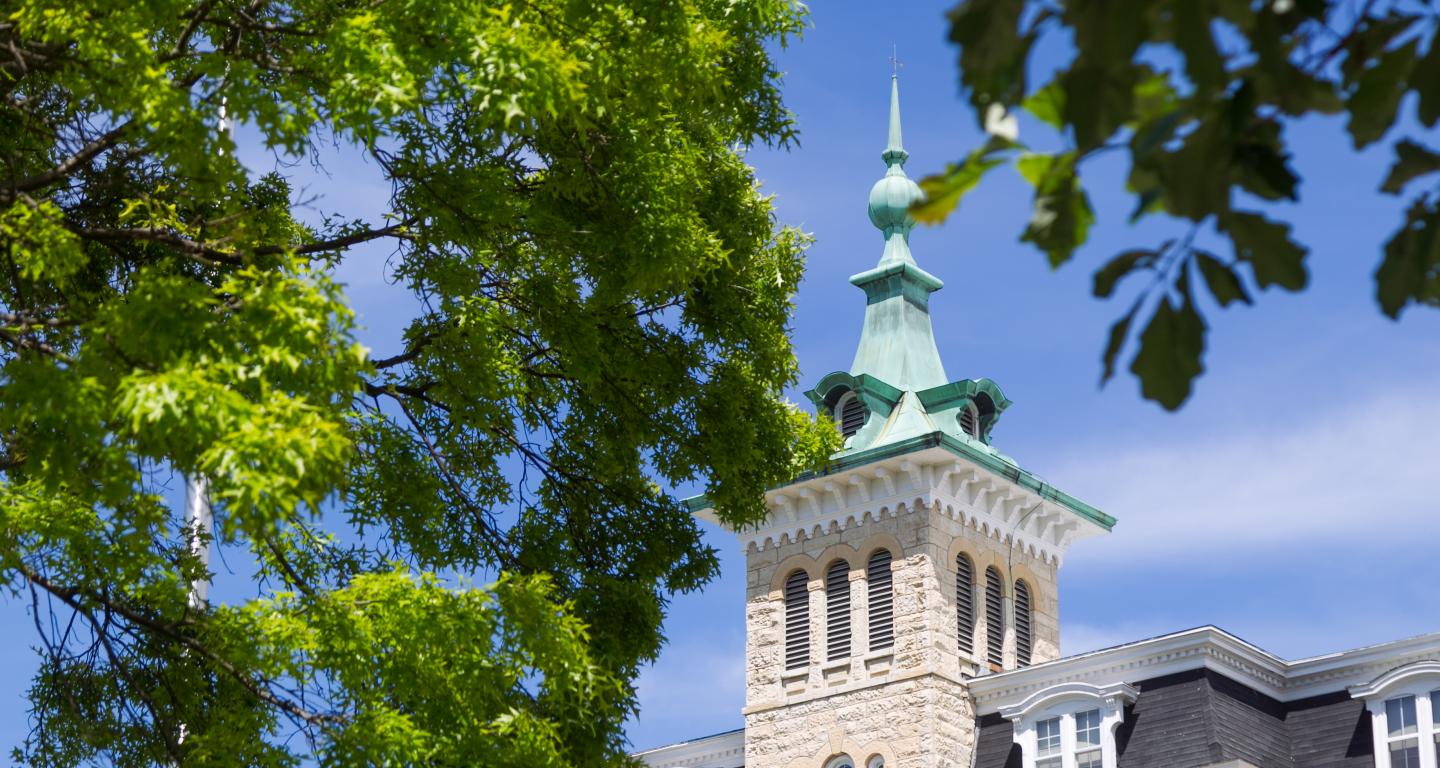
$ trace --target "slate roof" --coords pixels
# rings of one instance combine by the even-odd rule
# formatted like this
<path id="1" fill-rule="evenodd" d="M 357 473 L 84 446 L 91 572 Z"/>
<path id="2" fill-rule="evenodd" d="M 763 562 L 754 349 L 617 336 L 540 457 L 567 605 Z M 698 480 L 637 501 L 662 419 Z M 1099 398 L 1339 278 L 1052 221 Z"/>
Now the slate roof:
<path id="1" fill-rule="evenodd" d="M 1355 768 L 1372 766 L 1370 721 L 1362 701 L 1351 699 L 1345 691 L 1283 703 L 1209 669 L 1197 669 L 1133 683 L 1139 694 L 1116 733 L 1119 768 L 1198 768 L 1239 759 L 1261 768 Z M 976 768 L 1020 768 L 1021 750 L 1012 744 L 1012 724 L 997 714 L 979 718 Z"/>

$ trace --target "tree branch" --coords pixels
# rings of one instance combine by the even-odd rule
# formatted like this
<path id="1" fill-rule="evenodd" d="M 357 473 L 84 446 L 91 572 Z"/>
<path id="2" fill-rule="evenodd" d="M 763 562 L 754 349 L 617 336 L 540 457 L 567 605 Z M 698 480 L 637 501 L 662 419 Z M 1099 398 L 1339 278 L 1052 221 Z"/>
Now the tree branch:
<path id="1" fill-rule="evenodd" d="M 277 695 L 268 689 L 267 684 L 244 672 L 200 642 L 177 631 L 173 626 L 162 623 L 102 596 L 85 592 L 77 587 L 66 587 L 55 584 L 22 563 L 17 568 L 28 581 L 44 590 L 75 610 L 85 612 L 89 610 L 81 600 L 82 597 L 92 601 L 131 623 L 177 643 L 202 656 L 241 685 L 255 697 L 307 723 L 320 726 L 346 722 L 341 716 L 310 711 Z"/>
<path id="2" fill-rule="evenodd" d="M 91 142 L 50 170 L 17 182 L 0 199 L 6 202 L 12 201 L 22 193 L 29 192 L 49 185 L 62 179 L 119 141 L 132 122 L 127 121 Z"/>

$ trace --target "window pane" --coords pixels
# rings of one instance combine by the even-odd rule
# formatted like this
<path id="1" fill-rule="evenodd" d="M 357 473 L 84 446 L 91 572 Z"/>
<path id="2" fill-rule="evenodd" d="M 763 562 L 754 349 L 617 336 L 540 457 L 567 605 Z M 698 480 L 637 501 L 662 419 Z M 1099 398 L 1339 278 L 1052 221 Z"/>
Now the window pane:
<path id="1" fill-rule="evenodd" d="M 1101 751 L 1097 749 L 1077 754 L 1076 763 L 1077 768 L 1102 768 L 1102 755 Z"/>
<path id="2" fill-rule="evenodd" d="M 1036 768 L 1060 768 L 1062 764 L 1062 759 L 1059 757 L 1053 757 L 1036 761 Z"/>
<path id="3" fill-rule="evenodd" d="M 1046 757 L 1060 753 L 1061 738 L 1060 733 L 1060 717 L 1039 721 L 1037 725 L 1037 757 Z"/>
<path id="4" fill-rule="evenodd" d="M 1430 693 L 1432 716 L 1432 720 L 1436 725 L 1440 725 L 1440 689 Z M 1440 738 L 1440 734 L 1437 734 L 1437 738 Z"/>
<path id="5" fill-rule="evenodd" d="M 1414 696 L 1405 696 L 1386 701 L 1386 713 L 1388 733 L 1391 737 L 1413 734 L 1417 732 L 1416 723 L 1416 704 Z"/>
<path id="6" fill-rule="evenodd" d="M 1087 746 L 1100 746 L 1100 713 L 1098 709 L 1078 713 L 1075 715 L 1077 748 L 1082 749 Z"/>
<path id="7" fill-rule="evenodd" d="M 1419 740 L 1414 738 L 1392 742 L 1390 747 L 1391 768 L 1419 768 L 1420 764 L 1419 757 Z"/>

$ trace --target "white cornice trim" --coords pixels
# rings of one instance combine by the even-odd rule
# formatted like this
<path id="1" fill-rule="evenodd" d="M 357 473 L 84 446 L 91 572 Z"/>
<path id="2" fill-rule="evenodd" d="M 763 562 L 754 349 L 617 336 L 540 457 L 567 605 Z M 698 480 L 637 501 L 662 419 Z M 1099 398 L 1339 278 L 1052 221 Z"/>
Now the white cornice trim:
<path id="1" fill-rule="evenodd" d="M 1367 683 L 1350 686 L 1348 690 L 1353 698 L 1369 698 L 1383 696 L 1396 687 L 1420 678 L 1440 679 L 1440 660 L 1424 660 L 1403 665 L 1389 670 Z"/>
<path id="2" fill-rule="evenodd" d="M 1069 682 L 1051 686 L 1031 695 L 1016 705 L 1001 708 L 999 712 L 1005 718 L 1013 721 L 1027 716 L 1036 710 L 1069 700 L 1080 699 L 1103 701 L 1117 700 L 1124 703 L 1132 703 L 1139 693 L 1129 684 L 1121 682 L 1104 685 L 1097 685 L 1081 682 Z"/>
<path id="3" fill-rule="evenodd" d="M 730 768 L 743 764 L 744 750 L 744 728 L 691 741 L 668 745 L 632 754 L 651 768 Z"/>
<path id="4" fill-rule="evenodd" d="M 890 517 L 922 511 L 942 514 L 1045 561 L 1059 563 L 1070 544 L 1079 539 L 1105 533 L 1105 529 L 1053 501 L 937 446 L 907 454 L 885 458 L 830 474 L 804 479 L 765 494 L 769 514 L 763 523 L 735 532 L 746 550 L 763 550 Z M 712 509 L 701 509 L 695 516 L 710 522 L 717 522 Z"/>
<path id="5" fill-rule="evenodd" d="M 980 715 L 1001 712 L 1058 683 L 1077 682 L 1100 686 L 1124 682 L 1132 683 L 1195 669 L 1210 669 L 1280 701 L 1292 701 L 1342 690 L 1371 680 L 1387 670 L 1421 661 L 1440 661 L 1440 632 L 1343 652 L 1289 662 L 1215 627 L 1203 627 L 1023 668 L 975 678 L 968 681 Z"/>

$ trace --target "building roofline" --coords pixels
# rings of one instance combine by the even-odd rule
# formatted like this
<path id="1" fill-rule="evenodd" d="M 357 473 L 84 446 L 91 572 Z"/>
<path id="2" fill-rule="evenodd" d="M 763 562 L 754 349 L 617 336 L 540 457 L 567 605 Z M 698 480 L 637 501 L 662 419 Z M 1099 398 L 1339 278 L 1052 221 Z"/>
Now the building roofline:
<path id="1" fill-rule="evenodd" d="M 1440 632 L 1291 661 L 1284 659 L 1215 626 L 1208 625 L 1063 658 L 1023 668 L 972 678 L 968 683 L 977 700 L 977 712 L 987 714 L 1020 701 L 1039 690 L 1063 681 L 1081 681 L 1094 683 L 1137 682 L 1191 669 L 1210 669 L 1280 701 L 1293 701 L 1336 691 L 1371 680 L 1389 668 L 1423 659 L 1440 659 Z"/>
<path id="2" fill-rule="evenodd" d="M 701 766 L 718 761 L 728 767 L 734 762 L 733 758 L 738 755 L 743 759 L 744 743 L 744 727 L 632 753 L 631 757 L 638 758 L 651 757 L 646 762 L 655 768 L 665 768 L 669 766 Z"/>

